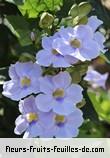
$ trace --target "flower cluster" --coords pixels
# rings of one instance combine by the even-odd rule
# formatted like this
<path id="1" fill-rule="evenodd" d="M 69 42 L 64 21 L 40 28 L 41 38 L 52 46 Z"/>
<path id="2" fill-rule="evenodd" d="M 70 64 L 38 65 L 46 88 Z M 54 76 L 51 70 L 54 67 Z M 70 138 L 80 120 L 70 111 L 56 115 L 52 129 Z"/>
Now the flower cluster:
<path id="1" fill-rule="evenodd" d="M 73 28 L 74 27 L 66 27 L 68 28 L 61 27 L 61 29 L 56 33 L 52 36 L 48 37 L 44 37 L 42 40 L 42 44 L 43 50 L 41 50 L 36 54 L 37 62 L 38 64 L 44 66 L 48 66 L 52 65 L 54 67 L 69 67 L 73 64 L 77 63 L 80 59 L 80 61 L 84 61 L 88 60 L 89 61 L 95 58 L 100 55 L 100 51 L 104 51 L 104 46 L 103 44 L 105 40 L 104 36 L 98 31 L 96 31 L 98 27 L 102 24 L 102 21 L 96 18 L 98 17 L 94 16 L 93 16 L 88 19 L 88 23 L 85 25 L 79 25 Z"/>
<path id="2" fill-rule="evenodd" d="M 56 68 L 66 68 L 71 66 L 79 61 L 91 60 L 97 57 L 104 48 L 103 44 L 105 40 L 102 34 L 95 30 L 103 23 L 95 17 L 90 17 L 86 25 L 80 25 L 73 27 L 75 28 L 69 27 L 65 28 L 63 27 L 56 33 L 52 36 L 48 37 L 43 37 L 42 41 L 42 45 L 43 49 L 38 52 L 36 56 L 36 63 L 30 62 L 22 63 L 18 62 L 10 66 L 9 71 L 10 81 L 6 81 L 3 86 L 3 95 L 14 100 L 19 101 L 19 110 L 21 114 L 15 121 L 16 126 L 15 129 L 15 133 L 19 135 L 24 133 L 24 138 L 39 137 L 47 138 L 58 137 L 62 138 L 69 137 L 75 137 L 79 134 L 78 129 L 83 122 L 83 115 L 81 111 L 76 105 L 81 102 L 83 98 L 82 92 L 83 90 L 81 86 L 77 84 L 72 83 L 72 78 L 67 70 L 61 71 L 55 75 L 44 75 L 42 70 L 40 66 L 46 66 L 44 67 L 52 66 Z M 85 77 L 86 81 L 90 79 L 90 74 Z"/>
<path id="3" fill-rule="evenodd" d="M 82 124 L 83 120 L 82 113 L 79 109 L 76 108 L 72 110 L 71 114 L 67 115 L 69 116 L 61 115 L 55 113 L 51 110 L 48 112 L 43 112 L 39 110 L 36 103 L 35 102 L 35 98 L 32 96 L 20 101 L 19 105 L 19 109 L 22 114 L 17 118 L 15 122 L 16 126 L 15 131 L 16 134 L 22 134 L 25 130 L 25 133 L 23 137 L 26 138 L 38 137 L 39 136 L 44 138 L 61 137 L 63 138 L 68 137 L 76 137 L 78 134 L 78 127 Z"/>
<path id="4" fill-rule="evenodd" d="M 17 134 L 21 134 L 25 131 L 24 137 L 39 137 L 37 136 L 44 137 L 73 137 L 77 135 L 78 133 L 78 128 L 82 123 L 83 121 L 82 112 L 76 108 L 76 104 L 80 102 L 83 98 L 82 94 L 82 90 L 83 90 L 79 85 L 75 84 L 71 84 L 71 77 L 68 72 L 61 72 L 54 76 L 49 76 L 41 77 L 42 70 L 40 69 L 38 65 L 31 62 L 24 63 L 20 63 L 18 61 L 15 65 L 11 65 L 9 69 L 9 74 L 11 78 L 11 80 L 6 82 L 4 85 L 4 89 L 3 94 L 8 97 L 14 100 L 18 100 L 25 97 L 29 95 L 32 95 L 22 100 L 20 100 L 19 105 L 19 109 L 21 113 L 21 115 L 17 118 L 15 123 L 16 123 L 15 133 Z M 38 94 L 35 98 L 31 93 Z"/>

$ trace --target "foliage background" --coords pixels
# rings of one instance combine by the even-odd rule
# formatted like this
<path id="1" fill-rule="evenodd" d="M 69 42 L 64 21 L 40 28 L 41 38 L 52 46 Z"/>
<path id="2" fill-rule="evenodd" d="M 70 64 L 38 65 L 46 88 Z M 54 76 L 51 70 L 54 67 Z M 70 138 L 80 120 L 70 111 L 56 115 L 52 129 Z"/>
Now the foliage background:
<path id="1" fill-rule="evenodd" d="M 42 46 L 40 45 L 42 34 L 48 33 L 50 34 L 54 32 L 56 28 L 56 25 L 54 25 L 50 33 L 48 29 L 42 29 L 39 25 L 40 16 L 43 11 L 47 11 L 58 18 L 60 22 L 60 20 L 68 16 L 68 12 L 71 7 L 74 3 L 79 3 L 83 1 L 81 0 L 26 0 L 27 4 L 26 2 L 24 6 L 22 0 L 0 0 L 0 137 L 20 137 L 16 135 L 15 136 L 14 132 L 14 123 L 16 118 L 19 114 L 17 105 L 18 103 L 6 98 L 2 94 L 2 86 L 4 81 L 9 79 L 8 76 L 8 68 L 11 63 L 15 63 L 18 60 L 29 58 L 33 59 L 33 56 L 36 52 Z M 98 99 L 94 96 L 96 96 L 94 92 L 91 94 L 87 95 L 87 90 L 85 89 L 84 93 L 86 100 L 86 105 L 82 109 L 84 112 L 84 117 L 86 118 L 85 122 L 81 128 L 80 127 L 80 132 L 79 137 L 110 137 L 110 97 L 108 92 L 101 92 Z M 107 38 L 106 47 L 110 49 L 110 4 L 109 0 L 84 0 L 90 2 L 93 7 L 91 15 L 97 15 L 100 19 L 104 21 L 104 28 L 107 32 Z M 110 67 L 109 63 L 105 62 L 101 65 L 101 60 L 96 60 L 92 62 L 94 63 L 96 69 L 102 72 L 110 72 Z M 36 38 L 35 42 L 32 41 L 29 35 L 32 31 L 34 31 Z M 109 49 L 106 55 L 108 61 L 110 60 L 110 54 Z M 57 6 L 61 6 L 59 5 L 62 4 L 60 10 L 57 11 Z M 100 113 L 100 107 L 106 107 Z M 110 85 L 108 80 L 107 84 L 108 90 Z M 99 120 L 100 114 L 103 119 Z M 104 102 L 100 101 L 101 97 Z M 24 14 L 25 16 L 21 15 Z"/>

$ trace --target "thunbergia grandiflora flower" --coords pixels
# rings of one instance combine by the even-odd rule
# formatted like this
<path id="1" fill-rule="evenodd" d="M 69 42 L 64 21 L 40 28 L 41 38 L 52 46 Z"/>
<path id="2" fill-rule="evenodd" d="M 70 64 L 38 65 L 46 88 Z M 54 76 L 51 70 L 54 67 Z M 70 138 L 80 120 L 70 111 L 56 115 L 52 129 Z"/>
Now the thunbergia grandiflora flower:
<path id="1" fill-rule="evenodd" d="M 94 38 L 94 33 L 92 29 L 89 25 L 79 25 L 73 28 L 72 27 L 62 28 L 59 30 L 60 38 L 57 38 L 54 42 L 54 46 L 56 49 L 58 51 L 64 55 L 64 56 L 67 55 L 74 57 L 82 61 L 91 60 L 97 57 L 100 53 L 100 48 L 98 43 Z"/>
<path id="2" fill-rule="evenodd" d="M 77 108 L 75 108 L 73 112 L 67 116 L 63 115 L 54 114 L 53 117 L 55 119 L 52 119 L 54 123 L 53 126 L 51 123 L 52 127 L 51 125 L 50 128 L 49 133 L 53 133 L 53 137 L 54 136 L 57 138 L 69 138 L 76 137 L 79 133 L 79 129 L 78 129 L 82 124 L 84 120 L 83 119 L 83 115 L 82 117 L 83 113 Z"/>
<path id="3" fill-rule="evenodd" d="M 39 65 L 45 66 L 47 67 L 51 65 L 54 67 L 70 67 L 72 63 L 73 64 L 75 63 L 79 60 L 73 57 L 65 56 L 60 52 L 57 50 L 56 49 L 55 45 L 54 47 L 54 42 L 58 37 L 60 38 L 59 34 L 57 32 L 55 35 L 48 37 L 43 37 L 42 42 L 42 44 L 43 50 L 40 50 L 37 54 L 36 56 L 37 62 Z"/>
<path id="4" fill-rule="evenodd" d="M 37 95 L 36 99 L 36 103 L 38 107 L 38 109 L 44 112 L 49 112 L 51 110 L 59 114 L 67 115 L 71 113 L 74 109 L 75 108 L 77 103 L 81 102 L 83 98 L 82 91 L 83 90 L 79 85 L 75 84 L 71 84 L 72 79 L 68 72 L 64 71 L 66 72 L 61 72 L 58 74 L 54 76 L 46 76 L 42 78 L 41 77 L 39 81 L 40 83 L 40 92 L 41 90 L 42 94 Z"/>
<path id="5" fill-rule="evenodd" d="M 93 88 L 96 88 L 101 87 L 105 89 L 106 87 L 106 82 L 109 74 L 107 73 L 102 74 L 95 70 L 90 67 L 87 72 L 85 78 L 84 76 L 84 80 L 88 81 Z"/>
<path id="6" fill-rule="evenodd" d="M 19 115 L 15 122 L 16 127 L 15 128 L 14 132 L 19 135 L 23 133 L 24 133 L 24 136 L 22 137 L 27 138 L 37 137 L 40 136 L 45 137 L 48 130 L 48 137 L 52 137 L 53 136 L 53 132 L 51 135 L 51 133 L 49 134 L 50 125 L 51 127 L 53 123 L 52 121 L 53 113 L 49 112 L 51 113 L 44 113 L 38 110 L 36 103 L 35 105 L 35 100 L 34 96 L 31 96 L 25 99 L 20 101 L 19 104 L 19 110 L 21 113 L 21 115 Z"/>
<path id="7" fill-rule="evenodd" d="M 11 80 L 4 83 L 3 88 L 3 95 L 5 95 L 7 97 L 12 99 L 13 100 L 17 100 L 17 101 L 33 93 L 35 94 L 39 92 L 39 82 L 38 80 L 40 76 L 41 78 L 42 71 L 40 67 L 40 66 L 35 63 L 29 62 L 23 63 L 17 62 L 16 64 L 12 64 L 9 68 L 9 75 L 11 79 Z"/>

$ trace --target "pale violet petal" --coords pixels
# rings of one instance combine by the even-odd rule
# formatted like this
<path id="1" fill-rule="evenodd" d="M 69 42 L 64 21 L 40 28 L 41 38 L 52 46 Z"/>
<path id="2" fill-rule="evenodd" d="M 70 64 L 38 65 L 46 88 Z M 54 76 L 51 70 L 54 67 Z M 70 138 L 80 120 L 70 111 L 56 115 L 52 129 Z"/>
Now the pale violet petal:
<path id="1" fill-rule="evenodd" d="M 54 102 L 53 107 L 53 111 L 58 114 L 61 115 L 68 115 L 73 112 L 73 111 L 75 107 L 74 102 L 66 98 L 62 101 L 58 101 Z"/>
<path id="2" fill-rule="evenodd" d="M 35 104 L 35 100 L 34 96 L 30 95 L 32 96 L 29 96 L 29 97 L 25 99 L 20 101 L 19 104 L 19 109 L 22 114 L 33 113 L 37 112 L 35 113 L 37 113 L 38 109 L 37 111 L 37 106 Z"/>
<path id="3" fill-rule="evenodd" d="M 55 87 L 58 88 L 64 88 L 68 87 L 71 83 L 71 77 L 69 73 L 65 71 L 66 72 L 61 72 L 52 78 L 52 80 L 54 84 Z"/>
<path id="4" fill-rule="evenodd" d="M 52 48 L 52 43 L 53 37 L 52 36 L 48 37 L 46 37 L 46 36 L 42 38 L 42 47 L 47 50 L 53 49 Z"/>
<path id="5" fill-rule="evenodd" d="M 91 40 L 87 42 L 85 40 L 84 44 L 84 48 L 80 49 L 80 54 L 87 60 L 91 60 L 95 58 L 100 55 L 100 49 L 98 44 L 96 44 L 98 43 L 92 40 Z"/>
<path id="6" fill-rule="evenodd" d="M 9 67 L 9 75 L 11 79 L 18 80 L 18 76 L 15 69 L 15 65 L 14 64 L 10 64 L 12 65 Z"/>
<path id="7" fill-rule="evenodd" d="M 16 126 L 14 130 L 14 133 L 18 135 L 22 134 L 27 128 L 29 124 L 27 122 L 25 119 L 25 117 L 24 119 L 22 115 L 20 115 L 16 120 L 15 122 Z"/>
<path id="8" fill-rule="evenodd" d="M 87 35 L 88 39 L 92 39 L 93 37 L 93 33 L 91 27 L 90 27 L 86 25 L 79 25 L 74 28 L 74 33 L 76 37 L 77 38 L 83 40 L 87 39 L 86 38 Z"/>
<path id="9" fill-rule="evenodd" d="M 102 51 L 104 51 L 104 46 L 105 38 L 103 34 L 97 31 L 94 35 L 94 37 L 95 41 L 99 44 L 101 52 Z"/>
<path id="10" fill-rule="evenodd" d="M 53 44 L 53 48 L 57 50 L 60 54 L 64 56 L 67 55 L 68 55 L 74 52 L 74 48 L 72 47 L 71 46 L 69 42 L 70 41 L 68 41 L 64 39 L 63 39 L 58 38 L 54 40 Z"/>
<path id="11" fill-rule="evenodd" d="M 65 60 L 70 64 L 72 65 L 73 64 L 77 63 L 79 60 L 76 58 L 69 55 L 65 55 L 67 56 L 64 56 Z"/>
<path id="12" fill-rule="evenodd" d="M 63 56 L 59 55 L 60 56 L 55 56 L 53 59 L 53 67 L 57 67 L 55 68 L 60 67 L 64 68 L 63 67 L 65 68 L 66 67 L 70 67 L 71 65 L 69 63 Z"/>
<path id="13" fill-rule="evenodd" d="M 46 76 L 45 77 L 41 77 L 39 80 L 40 84 L 40 91 L 46 94 L 52 94 L 53 90 L 54 90 L 54 86 L 52 82 L 52 77 Z"/>
<path id="14" fill-rule="evenodd" d="M 88 20 L 87 26 L 88 25 L 92 28 L 93 32 L 95 32 L 99 26 L 103 24 L 103 21 L 100 20 L 96 17 L 98 16 L 91 16 Z"/>
<path id="15" fill-rule="evenodd" d="M 48 112 L 54 107 L 50 104 L 52 104 L 52 100 L 53 98 L 51 96 L 43 94 L 39 94 L 36 98 L 35 101 L 36 99 L 36 104 L 38 109 L 43 112 Z"/>
<path id="16" fill-rule="evenodd" d="M 28 73 L 32 70 L 33 66 L 33 63 L 31 62 L 24 62 L 26 63 L 17 62 L 15 65 L 15 69 L 18 76 L 20 77 L 24 76 L 22 77 L 27 76 L 28 76 Z"/>
<path id="17" fill-rule="evenodd" d="M 36 55 L 37 62 L 39 65 L 46 66 L 50 66 L 52 63 L 53 55 L 47 50 L 43 50 L 39 51 Z"/>
<path id="18" fill-rule="evenodd" d="M 76 84 L 72 84 L 71 86 L 67 88 L 66 93 L 66 97 L 70 99 L 72 102 L 73 100 L 73 104 L 76 104 L 82 101 L 83 97 L 82 92 L 83 91 L 82 87 Z"/>
<path id="19" fill-rule="evenodd" d="M 38 122 L 34 123 L 33 123 L 29 126 L 24 135 L 23 138 L 35 138 L 39 136 L 43 133 L 43 129 L 42 128 L 39 124 Z"/>

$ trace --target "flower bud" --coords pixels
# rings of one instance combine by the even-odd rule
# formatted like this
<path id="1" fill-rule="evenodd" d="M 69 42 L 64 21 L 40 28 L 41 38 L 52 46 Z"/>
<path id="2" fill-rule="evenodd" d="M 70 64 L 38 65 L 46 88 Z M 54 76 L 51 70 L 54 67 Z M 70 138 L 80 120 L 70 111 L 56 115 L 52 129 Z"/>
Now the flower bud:
<path id="1" fill-rule="evenodd" d="M 74 19 L 77 15 L 78 17 L 78 5 L 76 4 L 74 4 L 71 8 L 68 14 L 71 15 Z"/>
<path id="2" fill-rule="evenodd" d="M 88 20 L 87 16 L 85 16 L 81 18 L 78 23 L 79 25 L 83 24 L 83 25 L 87 24 Z"/>
<path id="3" fill-rule="evenodd" d="M 39 24 L 41 28 L 46 28 L 52 25 L 53 21 L 54 21 L 54 17 L 50 14 L 46 12 L 44 12 L 41 16 Z"/>
<path id="4" fill-rule="evenodd" d="M 82 18 L 83 17 L 89 14 L 89 13 L 92 9 L 92 5 L 91 7 L 90 3 L 86 2 L 83 2 L 79 4 L 79 14 Z"/>
<path id="5" fill-rule="evenodd" d="M 34 41 L 35 43 L 36 38 L 35 37 L 35 33 L 32 31 L 30 35 L 30 37 L 33 43 Z"/>
<path id="6" fill-rule="evenodd" d="M 72 22 L 73 26 L 77 25 L 79 23 L 80 19 L 79 15 L 78 17 L 77 15 L 73 20 Z"/>

